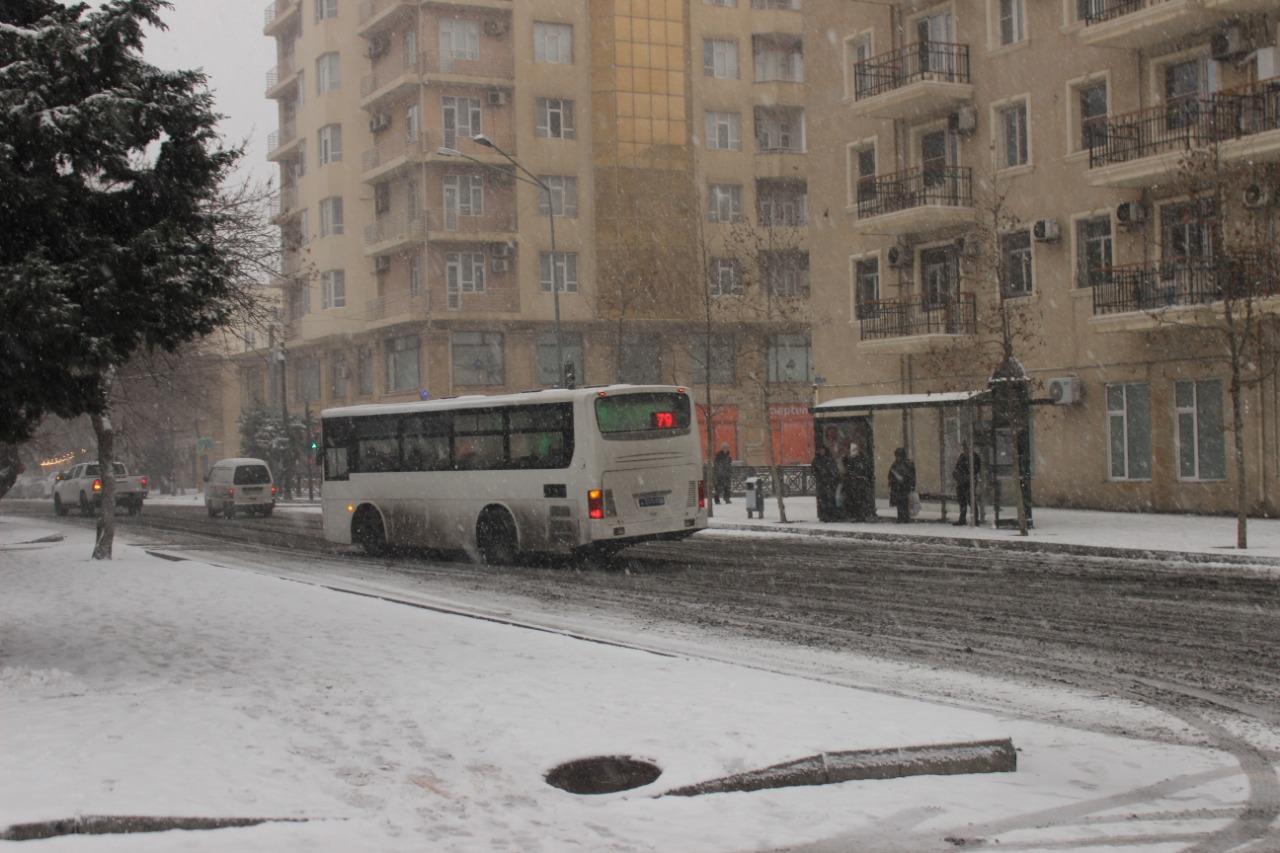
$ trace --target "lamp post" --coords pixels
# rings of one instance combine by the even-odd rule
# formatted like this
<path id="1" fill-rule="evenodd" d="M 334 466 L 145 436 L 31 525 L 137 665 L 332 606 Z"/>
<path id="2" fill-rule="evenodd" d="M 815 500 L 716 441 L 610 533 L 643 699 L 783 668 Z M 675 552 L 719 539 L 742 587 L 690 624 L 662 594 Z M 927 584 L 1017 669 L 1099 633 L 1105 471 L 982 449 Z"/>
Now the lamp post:
<path id="1" fill-rule="evenodd" d="M 566 387 L 566 366 L 564 361 L 561 328 L 560 295 L 560 278 L 558 272 L 558 261 L 556 248 L 554 199 L 550 187 L 540 178 L 530 171 L 485 135 L 479 134 L 471 138 L 475 143 L 493 150 L 526 175 L 527 179 L 516 175 L 516 179 L 533 185 L 546 194 L 548 205 L 550 240 L 550 260 L 554 318 L 554 333 L 556 348 L 557 378 L 557 387 Z M 468 160 L 489 169 L 499 168 L 452 148 L 442 147 L 437 149 L 437 153 L 443 156 L 458 157 Z"/>

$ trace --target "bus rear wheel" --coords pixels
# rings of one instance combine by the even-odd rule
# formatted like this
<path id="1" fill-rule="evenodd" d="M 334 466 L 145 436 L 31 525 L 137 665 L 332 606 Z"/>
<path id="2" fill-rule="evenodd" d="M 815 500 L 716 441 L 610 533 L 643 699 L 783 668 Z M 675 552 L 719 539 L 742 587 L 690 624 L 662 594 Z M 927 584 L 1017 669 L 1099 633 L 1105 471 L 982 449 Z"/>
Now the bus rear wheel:
<path id="1" fill-rule="evenodd" d="M 368 556 L 380 556 L 385 554 L 387 550 L 386 535 L 380 515 L 372 507 L 366 506 L 358 510 L 352 524 L 352 541 L 361 547 Z"/>
<path id="2" fill-rule="evenodd" d="M 518 539 L 515 525 L 510 515 L 504 508 L 489 508 L 482 513 L 477 523 L 476 536 L 477 546 L 483 562 L 487 565 L 511 564 L 515 562 L 518 552 Z"/>

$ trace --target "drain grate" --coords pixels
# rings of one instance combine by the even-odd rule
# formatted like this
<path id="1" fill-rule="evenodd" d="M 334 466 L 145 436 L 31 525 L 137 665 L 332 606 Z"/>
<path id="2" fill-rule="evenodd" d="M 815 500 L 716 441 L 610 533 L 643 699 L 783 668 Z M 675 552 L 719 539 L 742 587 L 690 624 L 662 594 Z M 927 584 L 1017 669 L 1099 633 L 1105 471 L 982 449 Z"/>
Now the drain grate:
<path id="1" fill-rule="evenodd" d="M 544 778 L 548 784 L 570 793 L 586 795 L 612 793 L 641 787 L 655 781 L 663 771 L 652 762 L 627 756 L 600 756 L 574 760 L 560 765 L 547 772 Z"/>

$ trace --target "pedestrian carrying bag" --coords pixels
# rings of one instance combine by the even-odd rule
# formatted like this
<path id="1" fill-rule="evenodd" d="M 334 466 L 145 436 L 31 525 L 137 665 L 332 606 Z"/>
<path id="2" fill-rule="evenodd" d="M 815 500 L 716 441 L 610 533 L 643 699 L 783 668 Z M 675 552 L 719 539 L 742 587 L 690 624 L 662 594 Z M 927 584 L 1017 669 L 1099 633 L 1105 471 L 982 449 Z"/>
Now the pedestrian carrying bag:
<path id="1" fill-rule="evenodd" d="M 910 516 L 914 518 L 918 516 L 921 510 L 921 502 L 917 491 L 913 489 L 909 494 L 908 499 L 908 507 Z"/>

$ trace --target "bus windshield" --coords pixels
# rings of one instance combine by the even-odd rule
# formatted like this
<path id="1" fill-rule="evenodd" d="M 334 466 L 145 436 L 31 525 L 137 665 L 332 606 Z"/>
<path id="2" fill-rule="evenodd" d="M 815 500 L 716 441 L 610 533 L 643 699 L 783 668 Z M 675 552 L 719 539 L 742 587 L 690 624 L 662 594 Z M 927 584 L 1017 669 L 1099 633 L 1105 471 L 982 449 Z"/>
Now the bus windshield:
<path id="1" fill-rule="evenodd" d="M 691 406 L 687 395 L 673 392 L 648 392 L 597 397 L 595 402 L 596 416 L 600 431 L 606 437 L 640 437 L 651 438 L 666 435 L 679 435 L 688 432 L 691 419 Z"/>

